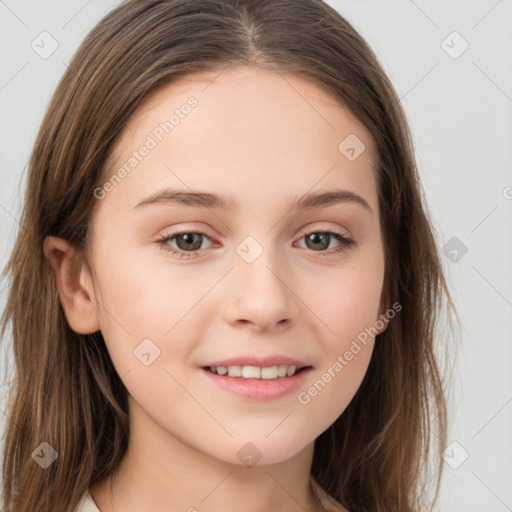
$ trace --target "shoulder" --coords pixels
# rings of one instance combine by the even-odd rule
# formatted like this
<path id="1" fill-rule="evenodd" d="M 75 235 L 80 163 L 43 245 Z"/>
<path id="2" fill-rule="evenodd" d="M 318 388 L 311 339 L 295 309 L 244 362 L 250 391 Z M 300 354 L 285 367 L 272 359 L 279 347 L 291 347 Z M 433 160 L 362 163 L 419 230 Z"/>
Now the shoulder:
<path id="1" fill-rule="evenodd" d="M 320 499 L 322 505 L 327 512 L 350 512 L 331 496 L 311 477 L 311 483 L 316 493 Z"/>
<path id="2" fill-rule="evenodd" d="M 87 492 L 83 497 L 78 506 L 75 512 L 100 512 L 100 511 L 94 502 L 89 492 Z"/>

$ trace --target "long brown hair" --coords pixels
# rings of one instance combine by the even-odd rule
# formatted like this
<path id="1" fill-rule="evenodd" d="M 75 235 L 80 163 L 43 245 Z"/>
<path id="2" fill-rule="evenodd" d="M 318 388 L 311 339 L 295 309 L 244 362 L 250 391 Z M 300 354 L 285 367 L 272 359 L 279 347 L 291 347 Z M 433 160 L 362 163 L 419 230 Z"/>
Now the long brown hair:
<path id="1" fill-rule="evenodd" d="M 43 253 L 43 240 L 50 235 L 65 239 L 87 260 L 89 225 L 96 199 L 93 192 L 108 176 L 107 160 L 120 133 L 140 103 L 159 87 L 193 72 L 248 65 L 263 66 L 310 80 L 340 100 L 370 132 L 376 144 L 380 217 L 385 249 L 384 292 L 390 303 L 397 302 L 403 309 L 376 340 L 371 362 L 361 387 L 343 414 L 316 439 L 311 475 L 330 494 L 351 511 L 418 511 L 422 505 L 421 484 L 434 444 L 434 499 L 440 486 L 441 462 L 439 452 L 446 440 L 446 404 L 442 378 L 435 351 L 438 318 L 445 305 L 452 307 L 416 167 L 410 133 L 398 96 L 367 43 L 343 17 L 320 0 L 127 0 L 108 14 L 85 38 L 57 87 L 40 128 L 29 164 L 27 186 L 19 233 L 4 273 L 12 279 L 2 323 L 1 336 L 12 323 L 15 376 L 9 396 L 3 467 L 3 507 L 10 512 L 72 512 L 89 487 L 115 471 L 126 451 L 128 436 L 127 392 L 111 362 L 100 331 L 85 336 L 70 329 L 60 304 L 53 272 Z M 30 455 L 44 441 L 58 452 L 57 461 L 43 470 Z"/>

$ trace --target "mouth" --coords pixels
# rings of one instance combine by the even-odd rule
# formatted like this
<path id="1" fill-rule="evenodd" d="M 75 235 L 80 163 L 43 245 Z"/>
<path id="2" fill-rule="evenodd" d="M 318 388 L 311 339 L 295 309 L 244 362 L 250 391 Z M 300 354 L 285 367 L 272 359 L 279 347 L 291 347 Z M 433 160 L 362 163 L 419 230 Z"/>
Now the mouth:
<path id="1" fill-rule="evenodd" d="M 274 380 L 292 377 L 306 370 L 311 368 L 311 366 L 286 365 L 282 365 L 266 366 L 262 367 L 258 366 L 246 365 L 214 366 L 208 366 L 202 368 L 205 370 L 216 375 L 240 379 Z"/>
<path id="2" fill-rule="evenodd" d="M 202 372 L 209 382 L 216 386 L 220 391 L 235 395 L 249 401 L 258 403 L 285 398 L 298 390 L 303 385 L 314 368 L 310 366 L 304 366 L 280 364 L 271 366 L 238 365 L 216 366 L 207 366 L 201 367 Z"/>

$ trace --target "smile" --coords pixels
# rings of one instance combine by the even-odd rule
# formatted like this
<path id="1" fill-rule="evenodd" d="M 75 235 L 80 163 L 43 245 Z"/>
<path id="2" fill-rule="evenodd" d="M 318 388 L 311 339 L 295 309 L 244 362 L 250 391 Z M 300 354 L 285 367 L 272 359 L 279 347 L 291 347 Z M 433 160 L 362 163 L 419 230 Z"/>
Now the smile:
<path id="1" fill-rule="evenodd" d="M 267 380 L 290 377 L 304 369 L 296 366 L 288 365 L 278 365 L 267 367 L 232 365 L 234 366 L 219 366 L 217 367 L 211 366 L 207 369 L 213 373 L 222 376 L 227 375 L 230 377 L 248 379 L 269 379 Z"/>

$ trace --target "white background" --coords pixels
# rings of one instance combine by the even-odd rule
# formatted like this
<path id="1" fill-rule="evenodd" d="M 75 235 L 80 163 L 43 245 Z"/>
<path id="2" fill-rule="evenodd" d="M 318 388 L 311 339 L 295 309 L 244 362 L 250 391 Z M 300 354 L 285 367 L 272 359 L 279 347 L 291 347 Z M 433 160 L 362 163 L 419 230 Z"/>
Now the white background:
<path id="1" fill-rule="evenodd" d="M 439 507 L 441 511 L 488 512 L 512 511 L 512 277 L 512 96 L 512 2 L 508 0 L 451 1 L 403 0 L 334 0 L 327 2 L 353 23 L 374 49 L 399 93 L 411 124 L 418 162 L 440 249 L 454 237 L 467 247 L 467 253 L 455 263 L 443 254 L 443 261 L 463 326 L 453 379 L 450 440 L 446 468 Z M 27 161 L 37 130 L 50 97 L 76 48 L 91 28 L 118 1 L 80 0 L 54 1 L 0 0 L 0 237 L 0 266 L 5 266 L 18 227 Z M 30 45 L 44 30 L 58 42 L 58 49 L 46 59 L 41 58 Z M 4 310 L 8 283 L 4 280 L 0 285 L 0 310 Z M 0 429 L 5 415 L 0 411 Z M 466 43 L 470 46 L 459 55 Z"/>

